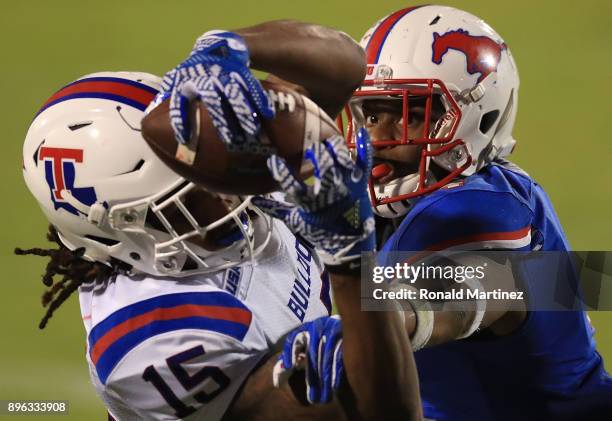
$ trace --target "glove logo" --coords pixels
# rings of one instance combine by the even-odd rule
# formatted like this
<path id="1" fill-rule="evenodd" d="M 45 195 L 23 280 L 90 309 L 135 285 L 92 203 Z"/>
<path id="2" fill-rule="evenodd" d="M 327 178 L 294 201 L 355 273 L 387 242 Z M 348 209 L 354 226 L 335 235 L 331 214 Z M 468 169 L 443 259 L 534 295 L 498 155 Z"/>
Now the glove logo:
<path id="1" fill-rule="evenodd" d="M 360 200 L 356 200 L 354 206 L 344 213 L 344 217 L 349 224 L 352 228 L 357 229 L 360 227 L 361 223 L 359 211 L 360 205 Z"/>
<path id="2" fill-rule="evenodd" d="M 432 52 L 432 61 L 436 64 L 441 64 L 444 55 L 451 49 L 461 52 L 466 56 L 467 68 L 467 73 L 472 74 L 479 73 L 478 83 L 491 73 L 496 72 L 501 56 L 502 51 L 507 50 L 507 46 L 504 42 L 500 44 L 488 37 L 484 36 L 471 36 L 467 30 L 458 29 L 458 30 L 447 32 L 441 35 L 436 32 L 433 35 Z"/>
<path id="3" fill-rule="evenodd" d="M 45 177 L 51 193 L 51 199 L 54 205 L 55 210 L 62 208 L 75 215 L 79 215 L 79 211 L 62 197 L 62 191 L 69 191 L 75 199 L 84 204 L 90 206 L 95 203 L 97 199 L 95 191 L 93 187 L 74 188 L 74 184 L 76 172 L 76 168 L 75 163 L 83 163 L 83 149 L 77 149 L 57 148 L 47 147 L 41 147 L 37 158 L 45 163 Z"/>

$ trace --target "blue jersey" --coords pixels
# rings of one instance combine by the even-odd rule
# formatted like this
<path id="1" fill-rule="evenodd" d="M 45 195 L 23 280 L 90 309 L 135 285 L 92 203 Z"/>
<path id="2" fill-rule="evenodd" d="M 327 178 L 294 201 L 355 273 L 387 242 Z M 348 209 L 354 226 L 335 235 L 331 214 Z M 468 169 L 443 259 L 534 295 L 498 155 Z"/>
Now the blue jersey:
<path id="1" fill-rule="evenodd" d="M 612 420 L 612 380 L 604 369 L 602 359 L 595 349 L 593 330 L 585 313 L 581 311 L 531 311 L 520 328 L 507 336 L 495 336 L 485 330 L 469 338 L 423 349 L 415 353 L 418 369 L 425 416 L 432 419 L 457 421 L 520 420 Z M 459 247 L 470 250 L 491 249 L 565 251 L 569 246 L 555 212 L 543 189 L 518 168 L 507 162 L 497 162 L 486 167 L 476 174 L 426 196 L 419 201 L 384 245 L 382 251 L 404 251 L 445 250 Z M 526 279 L 526 283 L 536 283 L 536 279 Z"/>

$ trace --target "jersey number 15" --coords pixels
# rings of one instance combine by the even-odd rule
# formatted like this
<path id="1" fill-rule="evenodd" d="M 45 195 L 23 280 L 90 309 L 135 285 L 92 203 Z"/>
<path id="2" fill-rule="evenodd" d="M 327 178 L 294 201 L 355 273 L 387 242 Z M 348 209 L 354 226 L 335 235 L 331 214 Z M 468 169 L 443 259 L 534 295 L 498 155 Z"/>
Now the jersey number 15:
<path id="1" fill-rule="evenodd" d="M 168 367 L 180 384 L 188 391 L 192 390 L 205 381 L 209 379 L 216 383 L 217 388 L 210 392 L 206 392 L 202 390 L 192 395 L 197 402 L 204 404 L 209 402 L 222 392 L 230 384 L 230 380 L 217 366 L 207 366 L 203 367 L 194 374 L 189 374 L 181 364 L 205 354 L 203 346 L 199 345 L 176 354 L 166 359 Z M 190 415 L 196 411 L 195 407 L 181 401 L 164 380 L 152 364 L 144 370 L 142 377 L 146 382 L 150 382 L 158 391 L 166 402 L 175 410 L 175 413 L 178 418 L 184 418 Z"/>

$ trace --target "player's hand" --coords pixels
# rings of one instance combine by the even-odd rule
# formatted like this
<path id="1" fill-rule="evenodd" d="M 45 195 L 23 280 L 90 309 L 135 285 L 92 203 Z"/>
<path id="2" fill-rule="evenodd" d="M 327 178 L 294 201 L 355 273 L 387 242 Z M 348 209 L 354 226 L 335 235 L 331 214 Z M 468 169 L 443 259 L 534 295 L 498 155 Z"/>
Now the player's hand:
<path id="1" fill-rule="evenodd" d="M 256 136 L 260 129 L 260 118 L 269 119 L 274 117 L 274 107 L 258 80 L 249 71 L 249 55 L 247 47 L 243 39 L 235 33 L 220 31 L 210 31 L 198 38 L 189 57 L 165 75 L 162 82 L 161 92 L 156 99 L 158 103 L 170 96 L 170 122 L 178 142 L 187 143 L 191 134 L 188 111 L 190 100 L 199 99 L 206 108 L 221 139 L 229 146 L 239 148 L 250 142 L 256 142 Z"/>
<path id="2" fill-rule="evenodd" d="M 367 131 L 363 129 L 357 133 L 357 156 L 355 161 L 352 160 L 344 140 L 341 136 L 334 136 L 320 143 L 316 143 L 304 154 L 314 165 L 315 175 L 311 180 L 301 181 L 293 174 L 283 159 L 275 155 L 268 158 L 268 166 L 273 176 L 287 195 L 288 204 L 261 197 L 253 197 L 253 203 L 263 211 L 285 222 L 289 229 L 309 242 L 316 248 L 326 265 L 338 267 L 350 264 L 351 269 L 359 266 L 361 252 L 374 250 L 374 218 L 367 191 L 368 181 L 372 163 L 372 153 Z"/>
<path id="3" fill-rule="evenodd" d="M 273 370 L 273 382 L 276 387 L 280 387 L 291 375 L 296 370 L 305 370 L 307 400 L 312 404 L 325 403 L 332 401 L 333 394 L 340 386 L 344 372 L 342 358 L 342 336 L 340 319 L 336 316 L 324 317 L 306 323 L 295 329 L 286 337 L 282 352 Z"/>

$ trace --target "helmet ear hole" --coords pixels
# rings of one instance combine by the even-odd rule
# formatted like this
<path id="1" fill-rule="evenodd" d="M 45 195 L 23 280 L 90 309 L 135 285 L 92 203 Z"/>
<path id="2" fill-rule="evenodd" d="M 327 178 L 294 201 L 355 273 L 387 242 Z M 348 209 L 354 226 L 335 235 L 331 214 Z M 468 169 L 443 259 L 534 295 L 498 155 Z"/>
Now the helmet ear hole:
<path id="1" fill-rule="evenodd" d="M 479 129 L 482 134 L 485 134 L 491 129 L 498 118 L 500 113 L 499 110 L 493 110 L 483 114 L 480 122 Z"/>

